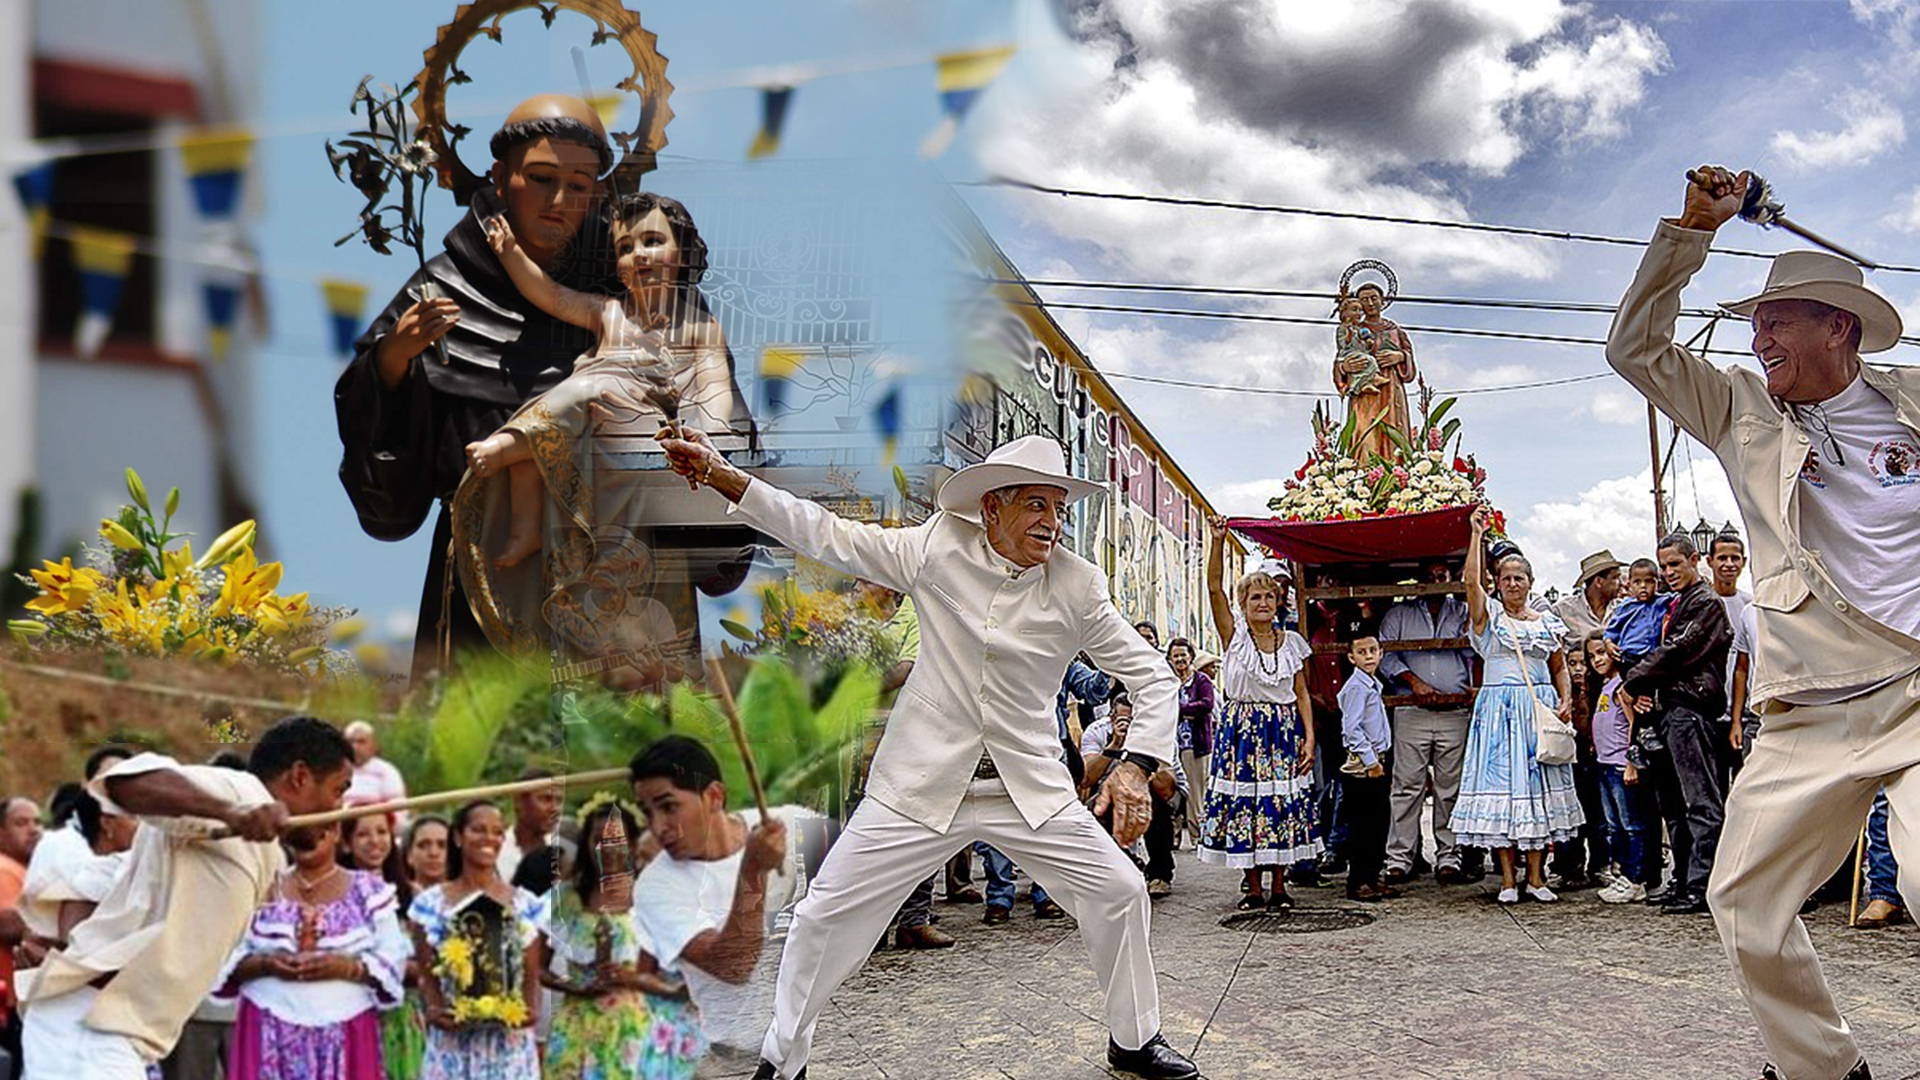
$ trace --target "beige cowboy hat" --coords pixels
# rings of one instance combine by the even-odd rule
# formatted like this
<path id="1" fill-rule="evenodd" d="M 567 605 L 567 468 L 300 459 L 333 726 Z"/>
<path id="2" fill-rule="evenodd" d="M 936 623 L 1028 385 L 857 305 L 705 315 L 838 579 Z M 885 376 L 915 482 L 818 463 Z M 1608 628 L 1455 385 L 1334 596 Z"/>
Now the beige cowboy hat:
<path id="1" fill-rule="evenodd" d="M 1609 550 L 1604 549 L 1584 557 L 1580 565 L 1579 574 L 1574 584 L 1576 588 L 1582 588 L 1594 577 L 1625 565 L 1614 557 Z"/>
<path id="2" fill-rule="evenodd" d="M 1759 303 L 1778 300 L 1813 300 L 1848 312 L 1858 318 L 1862 330 L 1859 351 L 1864 354 L 1886 350 L 1896 344 L 1902 332 L 1902 321 L 1895 307 L 1877 292 L 1863 284 L 1862 270 L 1849 260 L 1819 251 L 1795 250 L 1774 256 L 1765 288 L 1753 296 L 1720 304 L 1730 313 L 1749 318 Z"/>
<path id="3" fill-rule="evenodd" d="M 937 503 L 941 509 L 975 523 L 980 522 L 980 499 L 989 492 L 1008 487 L 1042 485 L 1066 489 L 1068 501 L 1075 501 L 1101 491 L 1102 485 L 1070 475 L 1061 446 L 1054 440 L 1043 436 L 1031 435 L 1016 439 L 991 451 L 984 460 L 960 470 L 945 482 L 938 492 Z"/>

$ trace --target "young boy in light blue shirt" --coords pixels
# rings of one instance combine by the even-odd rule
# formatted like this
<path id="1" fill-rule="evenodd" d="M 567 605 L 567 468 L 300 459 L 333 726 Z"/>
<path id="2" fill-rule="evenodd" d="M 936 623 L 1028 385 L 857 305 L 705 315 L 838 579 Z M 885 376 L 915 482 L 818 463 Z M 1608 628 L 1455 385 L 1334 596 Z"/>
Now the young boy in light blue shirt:
<path id="1" fill-rule="evenodd" d="M 1617 603 L 1605 629 L 1605 636 L 1620 651 L 1622 671 L 1629 669 L 1640 659 L 1659 645 L 1663 625 L 1672 597 L 1656 595 L 1659 570 L 1654 560 L 1643 558 L 1633 561 L 1629 569 L 1625 596 Z"/>
<path id="2" fill-rule="evenodd" d="M 1342 810 L 1348 817 L 1347 851 L 1349 866 L 1346 894 L 1352 900 L 1370 901 L 1398 897 L 1399 891 L 1378 881 L 1384 859 L 1390 814 L 1390 784 L 1386 760 L 1391 747 L 1391 729 L 1377 672 L 1383 654 L 1379 640 L 1371 636 L 1361 636 L 1350 644 L 1348 658 L 1354 668 L 1338 694 L 1344 745 L 1350 754 L 1341 770 Z"/>

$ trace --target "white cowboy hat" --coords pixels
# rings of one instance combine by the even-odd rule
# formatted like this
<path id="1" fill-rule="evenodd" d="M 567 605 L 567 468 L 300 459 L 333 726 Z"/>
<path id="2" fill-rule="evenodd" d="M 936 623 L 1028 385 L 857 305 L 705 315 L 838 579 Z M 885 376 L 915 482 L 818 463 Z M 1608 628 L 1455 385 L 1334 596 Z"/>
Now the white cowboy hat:
<path id="1" fill-rule="evenodd" d="M 938 492 L 937 503 L 941 509 L 973 522 L 980 522 L 980 499 L 990 491 L 1008 487 L 1042 485 L 1065 489 L 1070 502 L 1100 492 L 1102 485 L 1069 475 L 1061 445 L 1048 437 L 1032 435 L 1016 439 L 991 451 L 984 460 L 960 470 L 945 482 Z"/>
<path id="2" fill-rule="evenodd" d="M 1621 568 L 1624 564 L 1614 557 L 1609 550 L 1604 549 L 1587 556 L 1582 560 L 1575 584 L 1575 588 L 1582 588 L 1593 578 L 1614 569 Z"/>
<path id="3" fill-rule="evenodd" d="M 1862 331 L 1859 351 L 1864 354 L 1886 350 L 1896 344 L 1902 332 L 1902 321 L 1895 307 L 1877 292 L 1864 285 L 1862 270 L 1849 260 L 1819 251 L 1799 250 L 1781 253 L 1773 259 L 1765 287 L 1755 296 L 1720 304 L 1726 311 L 1749 318 L 1758 304 L 1769 301 L 1798 299 L 1816 301 L 1851 313 L 1859 320 Z"/>

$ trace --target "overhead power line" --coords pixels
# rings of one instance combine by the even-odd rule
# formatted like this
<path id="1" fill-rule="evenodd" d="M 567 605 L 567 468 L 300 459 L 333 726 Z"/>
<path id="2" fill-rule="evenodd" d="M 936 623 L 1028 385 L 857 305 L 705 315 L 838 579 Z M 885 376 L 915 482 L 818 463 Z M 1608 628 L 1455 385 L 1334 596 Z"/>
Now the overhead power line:
<path id="1" fill-rule="evenodd" d="M 1008 303 L 1052 309 L 1093 311 L 1161 317 L 1199 318 L 1326 327 L 1331 325 L 1323 318 L 1201 309 L 1162 308 L 1078 302 L 1013 300 Z M 1504 340 L 1588 346 L 1605 346 L 1605 339 L 1529 332 L 1402 324 L 1401 329 L 1410 332 Z M 1710 349 L 1695 355 L 1713 355 L 1733 357 L 1749 357 L 1749 351 Z"/>
<path id="2" fill-rule="evenodd" d="M 989 180 L 961 182 L 964 186 L 1008 188 L 1067 197 L 1150 203 L 1154 204 L 1363 221 L 1576 242 L 1635 247 L 1645 246 L 1645 239 L 1487 223 L 1414 218 L 1403 216 L 1190 197 L 1066 188 L 995 176 Z M 1775 253 L 1733 248 L 1712 247 L 1711 252 L 1747 258 L 1772 259 Z M 1890 272 L 1920 273 L 1920 266 L 1882 264 L 1877 269 Z"/>
<path id="3" fill-rule="evenodd" d="M 1167 386 L 1270 396 L 1326 398 L 1339 396 L 1333 389 L 1307 390 L 1224 384 L 1120 372 L 1102 371 L 1105 377 Z M 1545 380 L 1445 390 L 1435 389 L 1436 394 L 1458 396 L 1528 390 L 1574 384 L 1615 377 L 1615 372 L 1607 371 Z"/>

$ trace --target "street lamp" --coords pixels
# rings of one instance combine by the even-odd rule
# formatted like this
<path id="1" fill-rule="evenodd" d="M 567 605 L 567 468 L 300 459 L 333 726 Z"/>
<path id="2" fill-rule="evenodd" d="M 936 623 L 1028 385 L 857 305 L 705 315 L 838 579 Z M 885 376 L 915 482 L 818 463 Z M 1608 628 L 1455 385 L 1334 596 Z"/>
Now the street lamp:
<path id="1" fill-rule="evenodd" d="M 1710 551 L 1712 543 L 1717 534 L 1717 530 L 1702 518 L 1691 531 L 1691 537 L 1698 552 L 1704 555 Z"/>

